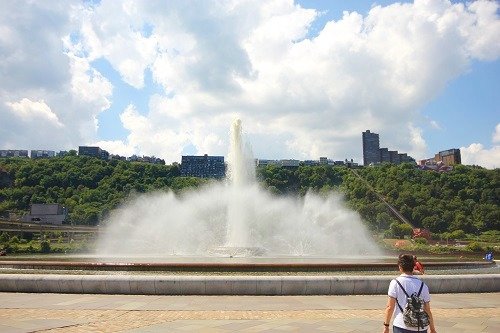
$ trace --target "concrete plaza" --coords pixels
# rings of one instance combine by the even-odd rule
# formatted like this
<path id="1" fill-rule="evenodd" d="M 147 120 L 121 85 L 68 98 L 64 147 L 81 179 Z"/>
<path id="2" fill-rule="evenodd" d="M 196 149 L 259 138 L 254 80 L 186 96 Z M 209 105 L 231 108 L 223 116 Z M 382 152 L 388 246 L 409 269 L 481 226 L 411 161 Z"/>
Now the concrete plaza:
<path id="1" fill-rule="evenodd" d="M 388 297 L 383 295 L 325 296 L 168 296 L 61 294 L 22 293 L 0 293 L 0 332 L 261 332 L 382 332 L 383 311 Z M 500 332 L 500 293 L 486 293 L 482 294 L 433 294 L 431 304 L 436 321 L 437 331 L 441 333 L 480 332 Z"/>

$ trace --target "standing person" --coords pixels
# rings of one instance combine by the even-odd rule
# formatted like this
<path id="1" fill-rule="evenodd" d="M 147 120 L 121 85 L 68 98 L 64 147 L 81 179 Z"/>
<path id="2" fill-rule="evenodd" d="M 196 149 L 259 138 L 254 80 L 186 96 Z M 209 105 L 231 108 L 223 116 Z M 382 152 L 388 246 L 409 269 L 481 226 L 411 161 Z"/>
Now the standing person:
<path id="1" fill-rule="evenodd" d="M 391 281 L 388 291 L 388 300 L 385 312 L 383 333 L 388 333 L 391 318 L 394 313 L 393 329 L 393 333 L 402 333 L 425 332 L 436 333 L 430 305 L 430 296 L 428 287 L 418 278 L 413 275 L 413 269 L 415 265 L 414 256 L 407 254 L 401 254 L 398 259 L 398 265 L 401 275 L 395 279 Z M 409 296 L 416 296 L 423 301 L 423 309 L 427 314 L 429 323 L 422 328 L 409 326 L 405 322 L 407 319 L 405 314 Z"/>
<path id="2" fill-rule="evenodd" d="M 418 275 L 423 275 L 424 273 L 424 268 L 422 264 L 418 261 L 417 256 L 414 256 L 414 262 L 415 262 L 413 270 L 413 274 Z"/>

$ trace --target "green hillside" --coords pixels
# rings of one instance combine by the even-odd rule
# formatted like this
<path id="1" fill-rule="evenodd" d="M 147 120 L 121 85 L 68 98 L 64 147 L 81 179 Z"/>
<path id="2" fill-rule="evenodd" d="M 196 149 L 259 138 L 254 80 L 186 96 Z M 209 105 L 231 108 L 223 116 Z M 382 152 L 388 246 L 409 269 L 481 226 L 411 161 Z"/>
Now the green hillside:
<path id="1" fill-rule="evenodd" d="M 386 164 L 381 166 L 360 168 L 355 171 L 343 167 L 322 166 L 302 167 L 295 171 L 274 166 L 269 166 L 258 171 L 262 184 L 275 193 L 298 193 L 303 194 L 310 190 L 325 192 L 336 189 L 344 194 L 349 206 L 359 212 L 372 230 L 386 231 L 386 236 L 402 236 L 411 232 L 411 228 L 398 220 L 376 194 L 377 193 L 393 206 L 414 226 L 426 228 L 435 233 L 451 232 L 477 234 L 490 230 L 500 231 L 500 169 L 488 170 L 478 167 L 456 166 L 453 171 L 445 173 L 421 170 L 410 164 L 392 165 Z M 356 171 L 361 178 L 356 176 Z"/>
<path id="2" fill-rule="evenodd" d="M 0 216 L 6 216 L 10 213 L 22 214 L 27 212 L 31 203 L 60 203 L 68 208 L 71 222 L 75 224 L 93 225 L 106 216 L 110 210 L 116 207 L 132 193 L 143 193 L 157 190 L 170 189 L 177 191 L 185 187 L 198 186 L 206 181 L 201 179 L 193 178 L 179 177 L 179 167 L 175 165 L 169 166 L 145 163 L 120 161 L 120 160 L 105 161 L 85 156 L 66 156 L 61 158 L 41 159 L 0 159 Z"/>
<path id="3" fill-rule="evenodd" d="M 343 193 L 349 206 L 358 211 L 371 229 L 375 231 L 385 231 L 387 236 L 401 236 L 408 233 L 408 227 L 395 218 L 378 196 L 382 197 L 415 226 L 427 228 L 434 233 L 454 232 L 458 233 L 477 234 L 487 231 L 500 231 L 500 169 L 488 170 L 477 167 L 459 166 L 447 173 L 420 170 L 409 164 L 396 165 L 386 165 L 356 169 L 359 177 L 349 168 L 338 166 L 302 166 L 295 170 L 271 166 L 258 169 L 257 175 L 261 185 L 277 195 L 304 195 L 308 190 L 323 193 L 335 190 Z M 5 217 L 12 213 L 20 215 L 27 212 L 31 203 L 60 203 L 69 209 L 71 222 L 75 224 L 96 224 L 130 195 L 158 190 L 172 190 L 176 192 L 188 187 L 195 187 L 208 183 L 205 179 L 180 177 L 179 165 L 162 165 L 114 160 L 108 162 L 93 158 L 74 155 L 48 159 L 0 159 L 0 215 Z"/>

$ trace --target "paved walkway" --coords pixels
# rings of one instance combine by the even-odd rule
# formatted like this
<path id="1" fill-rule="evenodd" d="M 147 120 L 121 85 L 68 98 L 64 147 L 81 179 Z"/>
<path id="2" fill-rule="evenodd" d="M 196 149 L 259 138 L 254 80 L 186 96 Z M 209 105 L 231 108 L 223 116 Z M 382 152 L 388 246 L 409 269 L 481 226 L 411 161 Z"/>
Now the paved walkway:
<path id="1" fill-rule="evenodd" d="M 0 293 L 0 332 L 260 332 L 381 332 L 386 296 L 168 296 L 104 295 L 69 294 L 42 294 Z M 432 295 L 431 304 L 439 333 L 484 332 L 500 332 L 500 292 L 489 294 L 444 294 Z"/>

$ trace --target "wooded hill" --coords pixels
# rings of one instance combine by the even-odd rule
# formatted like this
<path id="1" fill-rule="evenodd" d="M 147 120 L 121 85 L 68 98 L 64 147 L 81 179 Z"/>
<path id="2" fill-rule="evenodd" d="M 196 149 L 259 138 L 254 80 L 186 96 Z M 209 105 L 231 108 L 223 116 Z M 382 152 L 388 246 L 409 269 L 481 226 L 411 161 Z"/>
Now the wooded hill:
<path id="1" fill-rule="evenodd" d="M 500 169 L 488 170 L 479 167 L 456 166 L 453 171 L 442 173 L 421 170 L 410 164 L 386 165 L 355 169 L 362 180 L 349 168 L 338 166 L 302 166 L 297 169 L 289 169 L 273 166 L 257 169 L 258 178 L 264 188 L 277 195 L 303 195 L 308 191 L 324 193 L 334 190 L 343 193 L 349 206 L 358 211 L 372 230 L 385 231 L 388 236 L 398 236 L 408 232 L 408 227 L 397 220 L 375 194 L 370 187 L 396 208 L 415 226 L 428 228 L 434 233 L 439 233 L 456 231 L 475 234 L 490 230 L 500 231 Z M 31 203 L 60 203 L 69 209 L 71 222 L 75 224 L 97 224 L 113 209 L 133 193 L 143 193 L 158 190 L 170 190 L 177 192 L 187 188 L 201 186 L 211 181 L 190 177 L 180 177 L 179 165 L 162 165 L 114 160 L 108 161 L 82 156 L 66 156 L 48 159 L 0 159 L 0 216 L 7 216 L 11 213 L 23 214 L 27 212 Z"/>

